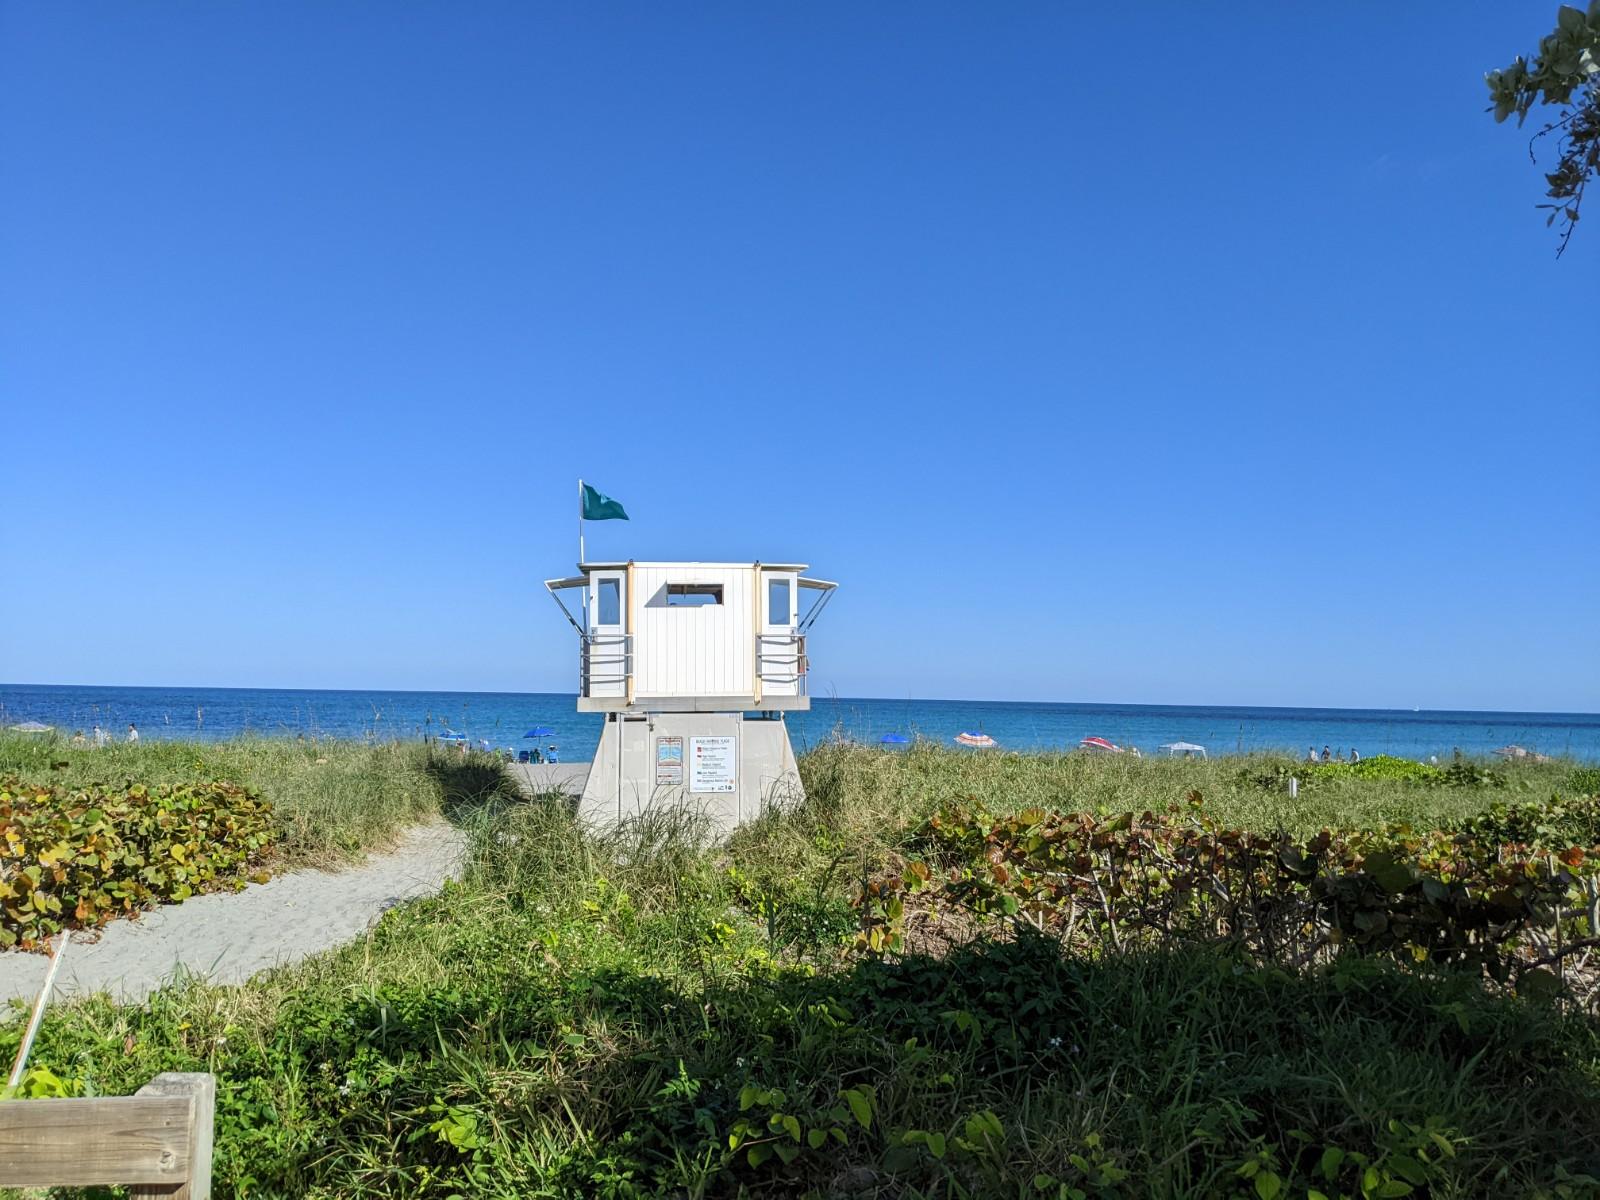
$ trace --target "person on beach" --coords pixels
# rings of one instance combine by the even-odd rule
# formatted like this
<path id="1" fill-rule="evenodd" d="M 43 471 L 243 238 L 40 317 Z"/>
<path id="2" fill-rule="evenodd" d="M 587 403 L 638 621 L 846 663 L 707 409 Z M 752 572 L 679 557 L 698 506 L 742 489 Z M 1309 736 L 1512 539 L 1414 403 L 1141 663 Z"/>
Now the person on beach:
<path id="1" fill-rule="evenodd" d="M 1330 748 L 1326 743 L 1321 752 L 1321 762 L 1326 763 L 1331 762 L 1332 757 Z"/>
<path id="2" fill-rule="evenodd" d="M 75 732 L 70 744 L 75 747 L 86 747 L 88 743 L 83 731 L 80 729 Z"/>
<path id="3" fill-rule="evenodd" d="M 127 740 L 131 744 L 137 744 L 140 738 L 139 733 L 134 723 L 129 722 Z"/>
<path id="4" fill-rule="evenodd" d="M 1360 762 L 1360 756 L 1356 748 L 1352 747 L 1350 751 L 1349 761 L 1353 764 Z"/>
<path id="5" fill-rule="evenodd" d="M 96 724 L 93 727 L 92 737 L 96 747 L 104 747 L 108 740 L 108 736 L 103 729 Z"/>
<path id="6" fill-rule="evenodd" d="M 557 746 L 552 744 L 548 748 L 546 759 L 547 762 L 553 764 L 558 763 L 558 757 Z"/>
<path id="7" fill-rule="evenodd" d="M 1307 762 L 1314 763 L 1318 761 L 1318 758 L 1314 744 L 1308 748 Z"/>

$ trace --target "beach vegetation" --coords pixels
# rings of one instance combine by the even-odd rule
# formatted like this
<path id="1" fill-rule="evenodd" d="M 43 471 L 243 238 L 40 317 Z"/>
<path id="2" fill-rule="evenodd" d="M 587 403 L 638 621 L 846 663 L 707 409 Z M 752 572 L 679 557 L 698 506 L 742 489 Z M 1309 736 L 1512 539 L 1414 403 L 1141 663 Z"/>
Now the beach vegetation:
<path id="1" fill-rule="evenodd" d="M 1600 797 L 1497 808 L 1452 830 L 1417 831 L 1403 824 L 1372 831 L 1322 831 L 1311 837 L 1228 828 L 1207 814 L 1197 791 L 1183 808 L 1108 817 L 1032 809 L 1004 818 L 958 805 L 932 817 L 922 833 L 919 857 L 895 862 L 855 894 L 864 921 L 856 946 L 871 952 L 896 951 L 954 908 L 1003 928 L 1019 920 L 1053 933 L 1068 951 L 1094 955 L 1152 946 L 1225 946 L 1252 962 L 1296 968 L 1349 955 L 1463 969 L 1514 989 L 1562 989 L 1565 964 L 1596 947 L 1594 916 L 1600 908 Z M 1597 984 L 1587 973 L 1569 982 L 1586 1001 Z"/>
<path id="2" fill-rule="evenodd" d="M 1589 1007 L 1584 947 L 1543 965 L 1530 930 L 1549 929 L 1563 951 L 1595 933 L 1580 898 L 1591 860 L 1562 853 L 1595 840 L 1598 800 L 1560 791 L 1572 763 L 1505 768 L 1505 786 L 1454 787 L 1339 776 L 1298 799 L 1239 778 L 1240 764 L 834 748 L 802 757 L 809 794 L 713 844 L 698 813 L 669 808 L 600 832 L 580 826 L 564 797 L 512 800 L 492 762 L 461 759 L 449 773 L 450 817 L 471 834 L 465 873 L 435 896 L 393 908 L 359 941 L 229 988 L 181 978 L 137 1006 L 84 997 L 49 1011 L 32 1062 L 60 1083 L 47 1094 L 128 1094 L 161 1070 L 209 1070 L 219 1077 L 215 1192 L 226 1197 L 1175 1197 L 1590 1195 L 1600 1190 L 1600 1027 Z M 1304 816 L 1365 791 L 1383 797 L 1328 835 Z M 1512 925 L 1513 955 L 1471 913 Z M 21 1022 L 0 1023 L 0 1055 L 16 1046 Z M 1500 915 L 1498 886 L 1529 889 Z"/>
<path id="3" fill-rule="evenodd" d="M 788 854 L 801 854 L 808 824 L 843 827 L 846 843 L 895 849 L 943 805 L 972 802 L 999 816 L 1036 808 L 1104 814 L 1163 810 L 1198 790 L 1205 798 L 1207 812 L 1226 825 L 1257 830 L 1284 829 L 1309 836 L 1324 828 L 1373 829 L 1399 821 L 1420 829 L 1438 828 L 1481 811 L 1496 795 L 1507 800 L 1546 798 L 1569 787 L 1576 764 L 1558 761 L 1493 764 L 1463 758 L 1460 771 L 1378 755 L 1345 771 L 1342 764 L 1312 764 L 1275 754 L 1242 754 L 1209 759 L 1138 757 L 1077 752 L 1032 754 L 960 751 L 921 741 L 894 753 L 834 740 L 809 751 L 799 759 L 807 803 L 761 836 L 788 841 Z M 1427 786 L 1464 778 L 1470 770 L 1480 781 L 1473 786 Z M 1298 796 L 1290 797 L 1290 779 L 1299 780 Z M 1361 770 L 1368 760 L 1380 765 Z"/>
<path id="4" fill-rule="evenodd" d="M 87 929 L 165 902 L 177 902 L 201 892 L 244 887 L 247 877 L 264 882 L 276 835 L 270 805 L 248 789 L 225 782 L 77 789 L 0 780 L 0 946 L 31 950 L 64 928 Z"/>
<path id="5" fill-rule="evenodd" d="M 449 756 L 418 742 L 377 742 L 250 737 L 213 741 L 183 741 L 148 738 L 136 743 L 77 746 L 59 735 L 45 737 L 0 733 L 0 778 L 14 778 L 29 784 L 74 790 L 203 785 L 220 782 L 248 789 L 270 804 L 279 861 L 286 867 L 336 864 L 391 845 L 401 832 L 418 822 L 438 818 L 447 801 L 446 784 L 453 776 L 441 774 L 438 764 Z"/>

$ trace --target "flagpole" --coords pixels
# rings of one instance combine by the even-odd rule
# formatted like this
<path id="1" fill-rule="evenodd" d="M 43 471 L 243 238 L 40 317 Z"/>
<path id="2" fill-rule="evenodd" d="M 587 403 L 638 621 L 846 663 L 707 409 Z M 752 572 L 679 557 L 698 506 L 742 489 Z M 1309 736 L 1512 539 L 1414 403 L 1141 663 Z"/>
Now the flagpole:
<path id="1" fill-rule="evenodd" d="M 584 563 L 585 559 L 583 517 L 583 482 L 580 476 L 578 480 L 578 522 L 579 552 L 578 561 L 580 566 Z"/>

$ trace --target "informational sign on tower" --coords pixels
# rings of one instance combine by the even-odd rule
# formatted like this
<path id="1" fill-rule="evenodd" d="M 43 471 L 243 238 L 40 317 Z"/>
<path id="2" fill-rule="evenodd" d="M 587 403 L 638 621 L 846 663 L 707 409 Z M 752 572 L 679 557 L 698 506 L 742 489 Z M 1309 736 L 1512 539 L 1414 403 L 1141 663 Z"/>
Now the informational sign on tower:
<path id="1" fill-rule="evenodd" d="M 655 782 L 657 787 L 681 787 L 683 783 L 683 761 L 684 739 L 680 736 L 659 736 L 655 739 L 656 755 Z"/>
<path id="2" fill-rule="evenodd" d="M 732 793 L 736 791 L 737 738 L 733 736 L 689 737 L 689 792 L 694 793 Z"/>

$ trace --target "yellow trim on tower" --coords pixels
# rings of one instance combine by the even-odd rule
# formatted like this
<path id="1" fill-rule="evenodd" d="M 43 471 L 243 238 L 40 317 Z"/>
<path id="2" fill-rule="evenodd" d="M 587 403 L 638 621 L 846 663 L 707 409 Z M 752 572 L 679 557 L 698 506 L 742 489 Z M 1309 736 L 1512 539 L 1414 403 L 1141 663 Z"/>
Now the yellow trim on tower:
<path id="1" fill-rule="evenodd" d="M 626 568 L 627 604 L 626 619 L 626 638 L 625 645 L 626 667 L 625 701 L 629 707 L 633 706 L 635 695 L 635 678 L 634 639 L 636 599 L 634 581 L 634 561 L 629 559 Z"/>
<path id="2" fill-rule="evenodd" d="M 763 643 L 761 613 L 761 564 L 759 560 L 753 563 L 752 589 L 754 626 L 753 633 L 752 693 L 755 704 L 758 708 L 762 700 L 762 682 L 761 667 Z"/>

